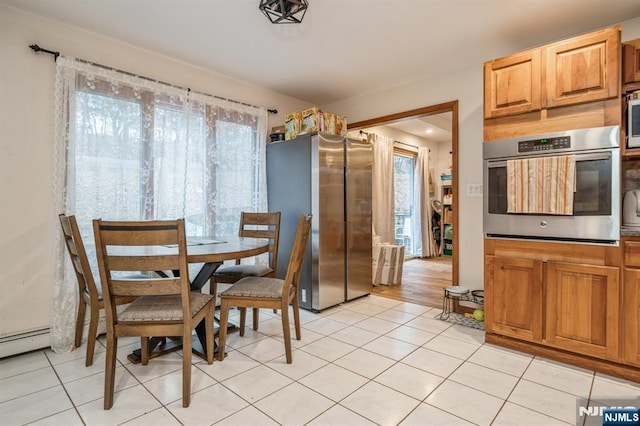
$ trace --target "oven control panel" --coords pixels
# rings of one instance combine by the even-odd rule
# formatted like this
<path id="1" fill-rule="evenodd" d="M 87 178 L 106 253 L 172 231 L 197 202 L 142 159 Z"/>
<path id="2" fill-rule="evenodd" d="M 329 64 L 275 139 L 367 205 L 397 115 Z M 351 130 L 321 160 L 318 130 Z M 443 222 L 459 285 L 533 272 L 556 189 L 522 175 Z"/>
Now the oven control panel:
<path id="1" fill-rule="evenodd" d="M 571 136 L 561 136 L 559 137 L 543 138 L 518 142 L 518 152 L 521 153 L 529 152 L 548 151 L 562 149 L 566 149 L 571 147 Z"/>

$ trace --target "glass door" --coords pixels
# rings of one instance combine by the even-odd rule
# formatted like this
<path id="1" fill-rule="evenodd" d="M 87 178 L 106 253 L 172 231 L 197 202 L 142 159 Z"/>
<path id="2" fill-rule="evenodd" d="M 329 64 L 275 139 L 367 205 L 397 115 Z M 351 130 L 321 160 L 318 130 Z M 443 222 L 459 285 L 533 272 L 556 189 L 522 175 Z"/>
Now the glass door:
<path id="1" fill-rule="evenodd" d="M 405 248 L 405 258 L 411 257 L 415 257 L 415 247 L 413 233 L 413 224 L 415 220 L 414 214 L 415 210 L 414 205 L 414 182 L 415 156 L 396 153 L 394 156 L 394 188 L 395 210 L 395 245 L 403 245 Z"/>

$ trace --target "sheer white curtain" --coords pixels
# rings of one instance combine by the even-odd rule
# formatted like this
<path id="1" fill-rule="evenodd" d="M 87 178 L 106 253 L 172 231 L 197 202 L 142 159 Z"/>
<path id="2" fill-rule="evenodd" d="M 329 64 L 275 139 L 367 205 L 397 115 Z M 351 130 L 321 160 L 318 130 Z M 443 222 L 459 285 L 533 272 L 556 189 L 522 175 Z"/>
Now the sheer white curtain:
<path id="1" fill-rule="evenodd" d="M 267 110 L 220 99 L 65 57 L 57 57 L 55 100 L 55 174 L 53 182 L 56 215 L 60 213 L 75 214 L 88 249 L 93 247 L 92 219 L 140 220 L 185 217 L 188 235 L 225 235 L 236 234 L 241 211 L 267 211 L 266 168 Z M 59 227 L 55 249 L 56 262 L 51 339 L 53 351 L 62 352 L 72 349 L 77 300 L 75 277 L 69 265 Z M 89 258 L 95 263 L 95 257 L 90 249 Z"/>
<path id="2" fill-rule="evenodd" d="M 377 235 L 381 237 L 382 241 L 391 243 L 395 243 L 395 226 L 394 179 L 394 140 L 388 137 L 374 134 L 369 134 L 369 140 L 373 145 L 372 188 L 372 221 Z"/>
<path id="3" fill-rule="evenodd" d="M 437 255 L 437 251 L 433 237 L 433 231 L 431 225 L 431 217 L 432 211 L 430 203 L 429 182 L 429 149 L 424 147 L 419 147 L 417 154 L 414 181 L 414 192 L 415 220 L 413 224 L 413 233 L 415 240 L 414 250 L 416 255 L 420 257 L 432 257 Z"/>

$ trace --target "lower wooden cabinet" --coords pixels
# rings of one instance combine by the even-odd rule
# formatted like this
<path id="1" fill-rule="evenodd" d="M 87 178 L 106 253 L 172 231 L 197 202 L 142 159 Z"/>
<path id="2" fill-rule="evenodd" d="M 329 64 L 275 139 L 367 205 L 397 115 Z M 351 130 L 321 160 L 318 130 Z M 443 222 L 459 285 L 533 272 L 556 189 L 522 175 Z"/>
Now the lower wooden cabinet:
<path id="1" fill-rule="evenodd" d="M 518 349 L 529 350 L 536 354 L 611 373 L 631 371 L 635 378 L 640 378 L 640 370 L 632 366 L 640 366 L 640 243 L 638 247 L 638 269 L 625 269 L 625 283 L 621 282 L 623 259 L 621 247 L 562 243 L 485 239 L 485 319 L 486 341 Z M 633 253 L 628 253 L 627 257 L 633 258 Z"/>
<path id="2" fill-rule="evenodd" d="M 542 262 L 534 260 L 496 256 L 485 256 L 485 272 L 486 276 L 485 289 L 485 300 L 490 302 L 485 305 L 485 330 L 500 334 L 533 341 L 541 341 L 543 326 L 542 317 L 542 277 Z"/>
<path id="3" fill-rule="evenodd" d="M 623 345 L 624 361 L 636 366 L 640 366 L 640 269 L 628 268 L 624 268 L 623 303 Z"/>
<path id="4" fill-rule="evenodd" d="M 485 329 L 490 332 L 548 345 L 601 358 L 614 359 L 619 358 L 619 297 L 620 291 L 618 267 L 549 261 L 487 255 L 485 261 Z"/>
<path id="5" fill-rule="evenodd" d="M 618 267 L 557 262 L 548 262 L 546 270 L 546 315 L 545 340 L 546 344 L 596 357 L 615 360 L 619 358 L 619 343 L 620 339 L 619 320 L 619 300 L 620 290 L 619 279 L 620 271 Z"/>

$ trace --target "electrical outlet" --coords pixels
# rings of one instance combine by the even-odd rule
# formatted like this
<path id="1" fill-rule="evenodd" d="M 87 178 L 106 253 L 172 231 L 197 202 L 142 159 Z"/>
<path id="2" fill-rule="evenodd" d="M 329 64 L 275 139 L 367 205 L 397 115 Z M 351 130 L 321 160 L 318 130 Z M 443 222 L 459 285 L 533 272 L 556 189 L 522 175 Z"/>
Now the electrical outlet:
<path id="1" fill-rule="evenodd" d="M 477 184 L 467 184 L 466 187 L 467 190 L 466 193 L 467 196 L 482 196 L 483 192 L 483 185 L 481 184 L 475 183 Z"/>
<path id="2" fill-rule="evenodd" d="M 307 301 L 306 293 L 306 289 L 301 289 L 301 301 L 304 303 L 308 302 Z"/>

